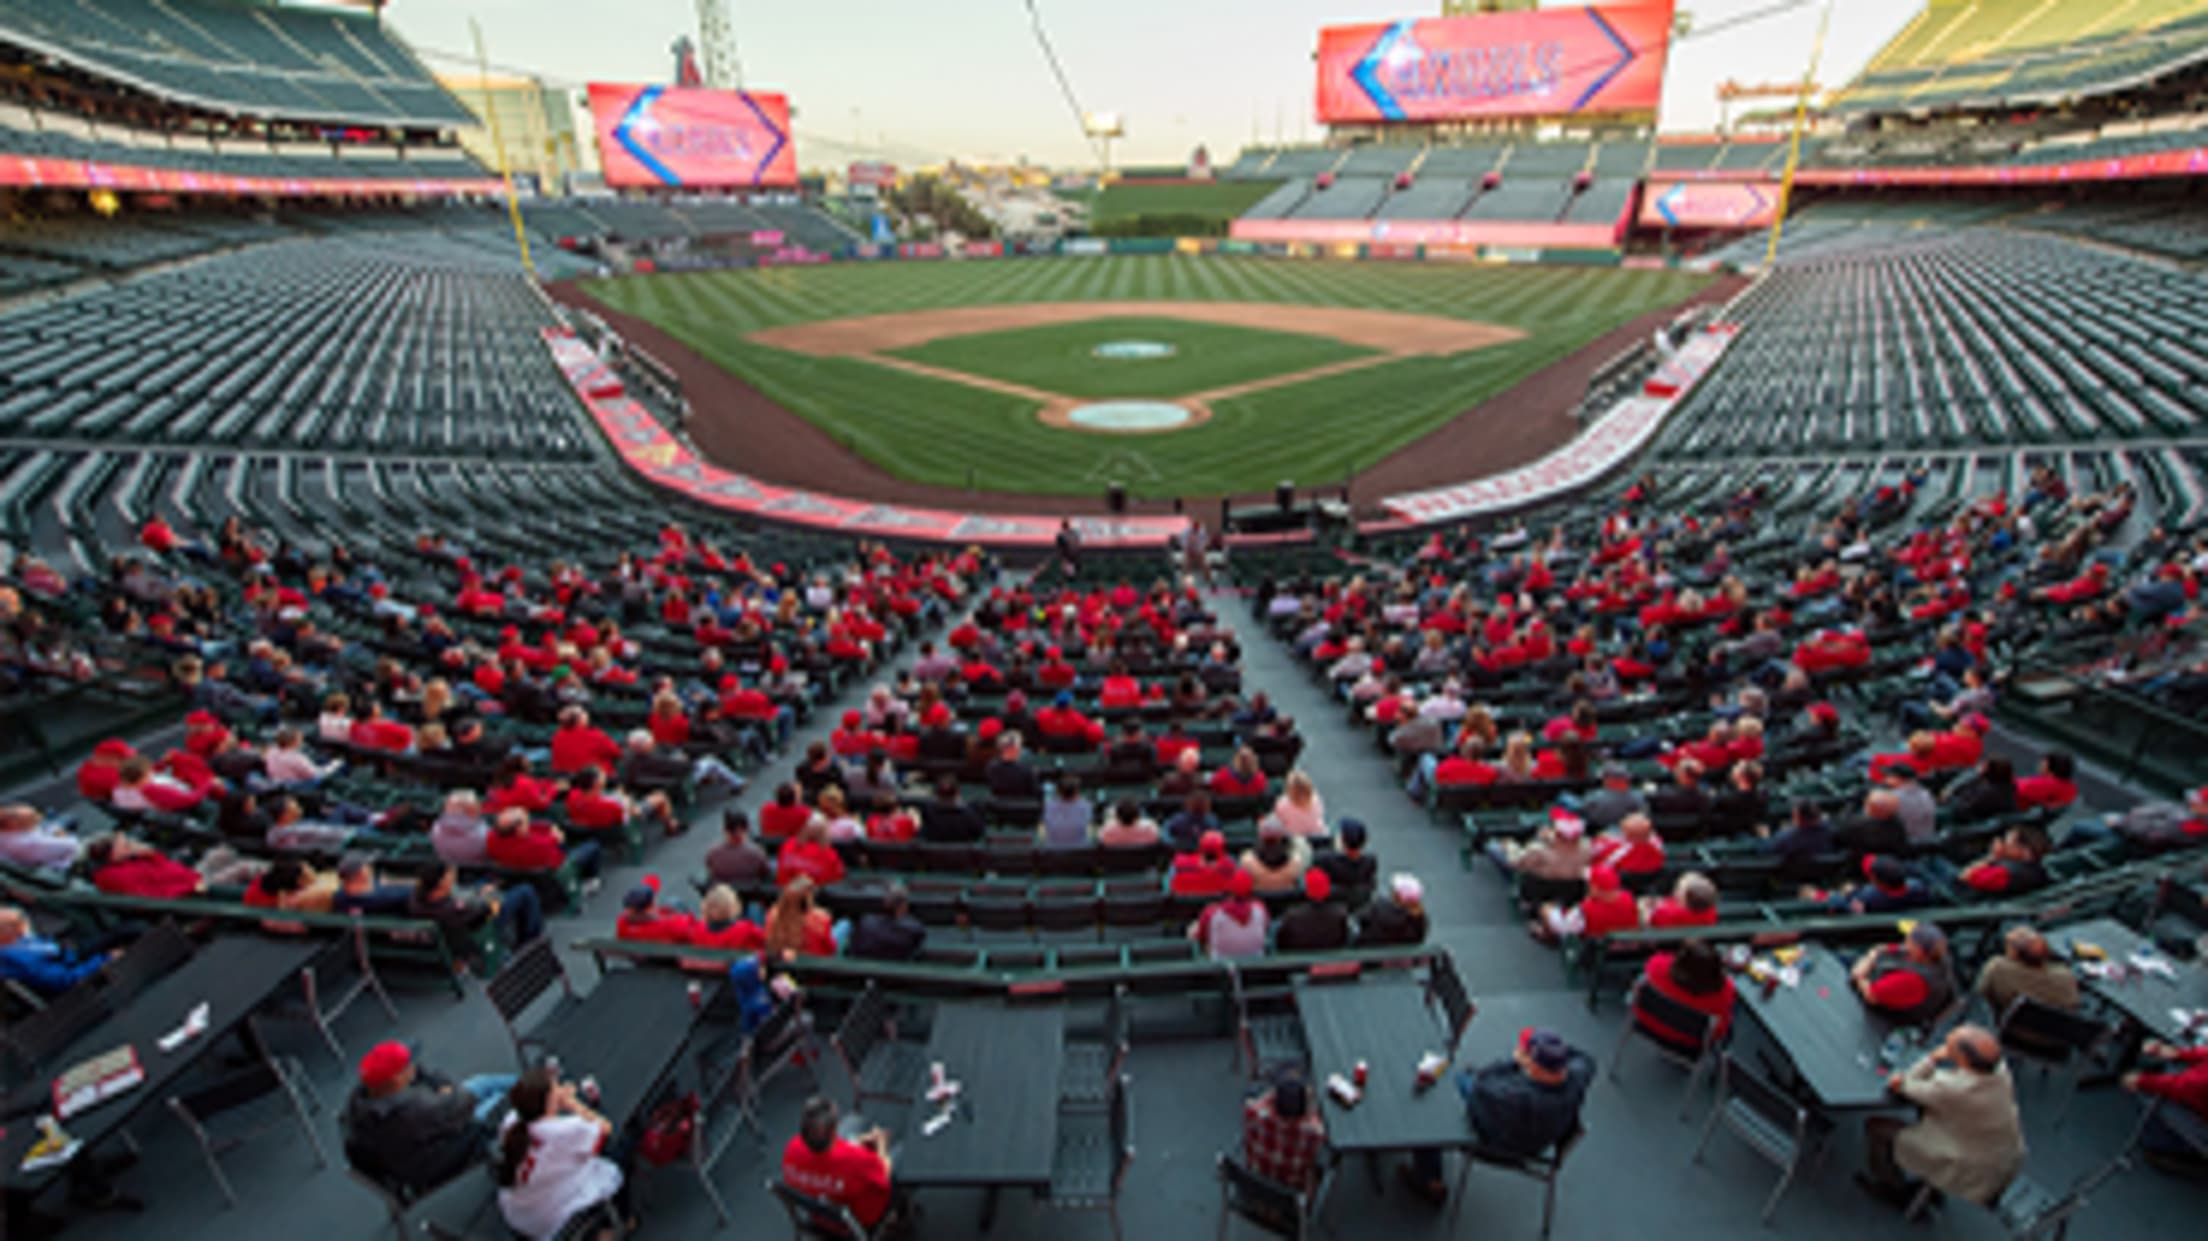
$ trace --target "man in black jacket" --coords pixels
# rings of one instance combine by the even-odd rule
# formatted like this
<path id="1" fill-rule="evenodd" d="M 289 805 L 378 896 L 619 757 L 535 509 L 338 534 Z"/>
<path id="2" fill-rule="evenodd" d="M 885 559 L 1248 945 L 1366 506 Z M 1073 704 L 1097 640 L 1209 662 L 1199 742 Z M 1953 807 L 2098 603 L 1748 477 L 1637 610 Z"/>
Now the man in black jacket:
<path id="1" fill-rule="evenodd" d="M 959 781 L 955 776 L 945 775 L 936 782 L 936 798 L 922 807 L 919 837 L 924 841 L 934 843 L 978 843 L 986 835 L 986 823 L 979 810 L 961 801 Z"/>
<path id="2" fill-rule="evenodd" d="M 1332 882 L 1326 871 L 1314 867 L 1304 872 L 1303 884 L 1306 901 L 1284 914 L 1274 928 L 1274 949 L 1279 952 L 1318 952 L 1348 947 L 1350 939 L 1350 924 L 1348 914 L 1340 904 L 1331 900 Z"/>
<path id="3" fill-rule="evenodd" d="M 1834 831 L 1834 843 L 1838 848 L 1859 855 L 1901 853 L 1909 846 L 1906 830 L 1899 816 L 1899 800 L 1892 790 L 1878 788 L 1867 795 L 1862 812 L 1843 821 Z"/>
<path id="4" fill-rule="evenodd" d="M 884 892 L 883 909 L 863 915 L 854 929 L 846 953 L 853 958 L 902 961 L 913 960 L 923 947 L 927 934 L 925 926 L 910 914 L 908 895 L 902 884 L 892 883 Z"/>
<path id="5" fill-rule="evenodd" d="M 1457 1082 L 1471 1125 L 1482 1147 L 1510 1155 L 1528 1158 L 1547 1154 L 1578 1127 L 1583 1100 L 1594 1076 L 1594 1060 L 1551 1031 L 1529 1028 L 1522 1031 L 1512 1056 L 1460 1074 Z M 1447 1198 L 1440 1151 L 1419 1151 L 1400 1172 L 1408 1187 L 1437 1205 Z"/>
<path id="6" fill-rule="evenodd" d="M 418 1066 L 408 1045 L 389 1040 L 372 1048 L 359 1062 L 359 1081 L 341 1117 L 345 1153 L 352 1166 L 382 1183 L 419 1192 L 438 1186 L 466 1170 L 483 1153 L 515 1078 L 510 1075 L 479 1075 L 457 1083 Z"/>
<path id="7" fill-rule="evenodd" d="M 1041 786 L 1034 770 L 1024 759 L 1024 747 L 1019 733 L 1009 732 L 1002 735 L 996 755 L 987 766 L 985 776 L 992 797 L 1000 801 L 1040 800 Z"/>

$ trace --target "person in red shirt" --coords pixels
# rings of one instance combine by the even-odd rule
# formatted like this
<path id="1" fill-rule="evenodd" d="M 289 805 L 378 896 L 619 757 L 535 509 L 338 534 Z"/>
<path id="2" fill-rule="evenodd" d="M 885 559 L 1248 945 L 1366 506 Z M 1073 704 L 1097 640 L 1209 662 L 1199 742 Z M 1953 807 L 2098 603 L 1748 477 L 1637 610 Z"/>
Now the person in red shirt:
<path id="1" fill-rule="evenodd" d="M 504 760 L 484 799 L 485 808 L 494 815 L 510 808 L 518 808 L 530 814 L 548 813 L 561 794 L 561 785 L 555 781 L 534 777 L 529 773 L 526 759 L 514 754 Z"/>
<path id="2" fill-rule="evenodd" d="M 1175 895 L 1217 897 L 1227 892 L 1236 875 L 1243 873 L 1226 851 L 1224 834 L 1212 829 L 1200 835 L 1196 854 L 1176 854 L 1172 860 L 1168 891 Z"/>
<path id="3" fill-rule="evenodd" d="M 896 795 L 885 789 L 877 792 L 873 800 L 871 812 L 865 820 L 866 836 L 871 840 L 890 842 L 903 842 L 915 839 L 918 831 L 918 815 L 899 806 Z"/>
<path id="4" fill-rule="evenodd" d="M 1600 938 L 1616 931 L 1635 929 L 1640 926 L 1640 908 L 1634 896 L 1623 888 L 1617 871 L 1609 865 L 1596 865 L 1589 868 L 1587 892 L 1579 904 L 1569 909 L 1553 904 L 1544 904 L 1534 925 L 1538 937 L 1553 942 L 1574 936 Z"/>
<path id="5" fill-rule="evenodd" d="M 621 747 L 603 730 L 592 726 L 588 713 L 583 707 L 570 705 L 559 712 L 558 723 L 550 742 L 550 766 L 556 774 L 573 774 L 589 766 L 609 773 L 617 768 L 623 757 Z"/>
<path id="6" fill-rule="evenodd" d="M 206 886 L 202 874 L 119 832 L 92 842 L 85 854 L 95 888 L 106 894 L 161 899 L 177 899 L 198 894 Z"/>
<path id="7" fill-rule="evenodd" d="M 825 887 L 841 881 L 847 872 L 845 864 L 829 839 L 826 821 L 815 818 L 783 843 L 778 853 L 776 863 L 776 882 L 786 887 L 801 875 L 810 879 L 816 887 Z"/>
<path id="8" fill-rule="evenodd" d="M 2156 1039 L 2142 1044 L 2142 1055 L 2165 1066 L 2159 1071 L 2135 1071 L 2124 1075 L 2121 1081 L 2124 1090 L 2192 1112 L 2196 1125 L 2208 1117 L 2208 1045 L 2181 1048 Z M 2159 1114 L 2150 1116 L 2139 1138 L 2148 1162 L 2166 1171 L 2197 1175 L 2208 1162 L 2208 1157 Z"/>
<path id="9" fill-rule="evenodd" d="M 76 774 L 76 786 L 81 796 L 94 803 L 105 803 L 110 799 L 118 783 L 121 764 L 136 755 L 134 748 L 120 739 L 111 738 L 99 742 L 91 754 L 80 765 Z"/>
<path id="10" fill-rule="evenodd" d="M 598 842 L 585 840 L 568 849 L 563 833 L 549 824 L 532 822 L 527 811 L 519 807 L 511 807 L 497 814 L 485 843 L 486 854 L 493 863 L 510 870 L 551 871 L 571 863 L 586 882 L 595 882 L 598 875 L 601 852 Z"/>
<path id="11" fill-rule="evenodd" d="M 1262 795 L 1267 787 L 1267 778 L 1255 751 L 1245 746 L 1237 750 L 1228 765 L 1213 773 L 1207 783 L 1208 790 L 1216 797 L 1249 797 Z"/>
<path id="12" fill-rule="evenodd" d="M 634 804 L 621 792 L 607 790 L 604 772 L 591 766 L 580 773 L 564 802 L 566 818 L 571 826 L 586 832 L 606 832 L 619 830 L 638 812 L 658 822 L 669 837 L 680 834 L 687 826 L 675 813 L 664 792 L 652 792 Z"/>
<path id="13" fill-rule="evenodd" d="M 834 753 L 841 757 L 861 757 L 883 745 L 881 735 L 864 727 L 862 712 L 853 709 L 843 712 L 839 727 L 830 733 L 829 744 Z"/>
<path id="14" fill-rule="evenodd" d="M 670 690 L 655 695 L 647 721 L 647 727 L 658 746 L 679 750 L 688 744 L 691 734 L 691 720 L 679 697 Z"/>
<path id="15" fill-rule="evenodd" d="M 1499 769 L 1485 761 L 1482 755 L 1483 745 L 1477 733 L 1467 730 L 1455 751 L 1436 765 L 1432 778 L 1434 784 L 1441 787 L 1493 785 L 1500 777 Z"/>
<path id="16" fill-rule="evenodd" d="M 1930 757 L 1934 770 L 1965 770 L 1976 766 L 1983 758 L 1985 736 L 1990 729 L 1990 721 L 1983 715 L 1975 712 L 1967 715 L 1951 729 L 1934 734 Z"/>
<path id="17" fill-rule="evenodd" d="M 2018 779 L 2015 784 L 2018 809 L 2065 808 L 2076 802 L 2078 790 L 2074 781 L 2075 761 L 2067 752 L 2055 751 L 2044 755 L 2037 773 Z"/>
<path id="18" fill-rule="evenodd" d="M 652 943 L 687 944 L 696 943 L 702 926 L 695 916 L 681 909 L 662 905 L 659 900 L 661 884 L 658 876 L 647 874 L 638 885 L 624 895 L 623 908 L 616 921 L 616 935 L 618 939 Z"/>
<path id="19" fill-rule="evenodd" d="M 812 816 L 812 810 L 803 803 L 798 786 L 792 782 L 785 782 L 777 787 L 773 801 L 759 810 L 759 829 L 762 836 L 772 840 L 793 836 L 809 822 Z"/>
<path id="20" fill-rule="evenodd" d="M 159 554 L 165 554 L 176 549 L 181 543 L 173 528 L 160 514 L 154 514 L 143 525 L 140 532 L 140 543 L 149 550 Z"/>
<path id="21" fill-rule="evenodd" d="M 1705 875 L 1691 870 L 1680 875 L 1671 893 L 1653 902 L 1647 912 L 1646 925 L 1653 928 L 1682 928 L 1708 926 L 1717 923 L 1719 895 L 1716 885 Z"/>
<path id="22" fill-rule="evenodd" d="M 1118 709 L 1140 706 L 1143 696 L 1143 690 L 1138 680 L 1128 673 L 1126 666 L 1123 662 L 1115 661 L 1109 673 L 1102 681 L 1098 701 L 1101 708 Z"/>
<path id="23" fill-rule="evenodd" d="M 1918 922 L 1901 943 L 1880 946 L 1864 954 L 1851 969 L 1851 981 L 1866 1005 L 1904 1023 L 1926 1025 L 1944 1013 L 1956 991 L 1945 934 L 1932 923 Z"/>
<path id="24" fill-rule="evenodd" d="M 1736 988 L 1724 970 L 1716 949 L 1705 939 L 1686 940 L 1676 952 L 1659 953 L 1650 958 L 1643 972 L 1642 987 L 1682 1006 L 1705 1014 L 1713 1022 L 1709 1034 L 1713 1043 L 1721 1044 L 1728 1038 L 1737 996 Z M 1643 1031 L 1684 1053 L 1695 1054 L 1701 1050 L 1685 1032 L 1673 1028 L 1636 1002 L 1632 1018 Z"/>
<path id="25" fill-rule="evenodd" d="M 395 753 L 406 753 L 415 747 L 414 729 L 402 722 L 387 718 L 380 702 L 370 699 L 365 706 L 363 714 L 353 722 L 348 735 L 349 742 L 356 747 Z"/>
<path id="26" fill-rule="evenodd" d="M 806 1196 L 841 1206 L 872 1236 L 892 1208 L 890 1134 L 879 1126 L 851 1140 L 838 1136 L 839 1115 L 835 1103 L 823 1095 L 814 1095 L 804 1104 L 798 1133 L 786 1144 L 782 1159 L 783 1182 Z"/>
<path id="27" fill-rule="evenodd" d="M 1646 813 L 1633 813 L 1621 820 L 1616 830 L 1598 839 L 1593 846 L 1592 864 L 1612 866 L 1620 875 L 1650 874 L 1661 869 L 1665 859 L 1664 844 L 1654 829 L 1652 820 Z"/>
<path id="28" fill-rule="evenodd" d="M 1060 690 L 1052 704 L 1036 713 L 1036 724 L 1046 739 L 1080 742 L 1092 747 L 1102 742 L 1104 734 L 1103 726 L 1087 718 L 1075 705 L 1070 691 Z"/>

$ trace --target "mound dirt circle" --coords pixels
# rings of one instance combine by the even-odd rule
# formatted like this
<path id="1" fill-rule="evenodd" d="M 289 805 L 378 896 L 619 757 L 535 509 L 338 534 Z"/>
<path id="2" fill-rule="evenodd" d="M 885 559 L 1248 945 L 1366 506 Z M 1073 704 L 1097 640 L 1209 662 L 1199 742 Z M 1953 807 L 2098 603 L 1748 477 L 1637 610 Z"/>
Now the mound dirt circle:
<path id="1" fill-rule="evenodd" d="M 1177 401 L 1134 400 L 1079 401 L 1055 401 L 1043 407 L 1037 416 L 1047 425 L 1066 429 L 1109 434 L 1153 434 L 1183 430 L 1209 420 L 1211 412 L 1208 406 Z"/>

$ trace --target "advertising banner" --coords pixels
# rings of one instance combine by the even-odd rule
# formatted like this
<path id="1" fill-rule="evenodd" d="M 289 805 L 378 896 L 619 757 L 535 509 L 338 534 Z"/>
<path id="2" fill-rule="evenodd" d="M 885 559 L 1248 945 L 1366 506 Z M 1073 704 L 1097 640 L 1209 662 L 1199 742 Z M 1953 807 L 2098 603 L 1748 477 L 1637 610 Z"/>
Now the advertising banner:
<path id="1" fill-rule="evenodd" d="M 787 98 L 779 94 L 685 88 L 590 83 L 588 92 L 606 184 L 616 187 L 795 187 L 798 181 Z"/>
<path id="2" fill-rule="evenodd" d="M 1422 18 L 1322 29 L 1317 56 L 1316 118 L 1324 124 L 1365 123 L 1651 111 L 1658 107 L 1673 18 L 1673 0 L 1438 18 Z"/>
<path id="3" fill-rule="evenodd" d="M 853 187 L 886 188 L 895 185 L 899 174 L 895 165 L 878 161 L 857 161 L 849 164 L 847 170 L 847 183 Z"/>
<path id="4" fill-rule="evenodd" d="M 1330 244 L 1365 242 L 1428 247 L 1429 256 L 1436 246 L 1511 246 L 1529 248 L 1606 248 L 1616 245 L 1622 231 L 1619 224 L 1564 224 L 1520 221 L 1416 220 L 1320 220 L 1236 219 L 1229 227 L 1235 240 Z"/>
<path id="5" fill-rule="evenodd" d="M 88 188 L 175 193 L 201 193 L 243 195 L 352 197 L 408 195 L 426 197 L 499 194 L 503 188 L 496 178 L 453 179 L 347 178 L 291 178 L 248 176 L 211 172 L 111 164 L 101 162 L 0 154 L 0 186 L 19 187 Z"/>
<path id="6" fill-rule="evenodd" d="M 1771 223 L 1777 200 L 1776 187 L 1747 182 L 1650 181 L 1646 185 L 1640 216 L 1642 226 L 1664 228 L 1764 228 Z"/>

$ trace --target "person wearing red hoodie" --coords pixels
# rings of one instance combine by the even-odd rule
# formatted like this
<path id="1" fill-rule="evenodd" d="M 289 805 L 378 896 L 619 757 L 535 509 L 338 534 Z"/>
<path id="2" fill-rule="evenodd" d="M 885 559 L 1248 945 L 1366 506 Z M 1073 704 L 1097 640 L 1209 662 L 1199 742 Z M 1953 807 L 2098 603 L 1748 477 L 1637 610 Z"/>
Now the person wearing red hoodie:
<path id="1" fill-rule="evenodd" d="M 110 800 L 119 781 L 121 763 L 136 756 L 136 750 L 126 742 L 114 737 L 98 742 L 91 754 L 80 764 L 76 774 L 76 786 L 81 796 L 95 803 L 105 803 Z"/>
<path id="2" fill-rule="evenodd" d="M 201 873 L 119 832 L 94 841 L 85 852 L 94 887 L 105 894 L 159 899 L 179 899 L 200 893 L 207 884 Z"/>
<path id="3" fill-rule="evenodd" d="M 1633 895 L 1622 887 L 1618 872 L 1611 866 L 1599 864 L 1589 867 L 1587 892 L 1578 904 L 1568 909 L 1553 903 L 1542 905 L 1531 928 L 1537 939 L 1553 943 L 1571 937 L 1600 938 L 1617 931 L 1635 929 L 1640 926 L 1640 908 Z"/>
<path id="4" fill-rule="evenodd" d="M 854 708 L 843 712 L 839 727 L 831 732 L 829 740 L 830 747 L 837 756 L 847 758 L 862 757 L 884 745 L 884 740 L 880 734 L 865 727 L 863 714 Z"/>
<path id="5" fill-rule="evenodd" d="M 2141 1050 L 2144 1057 L 2161 1063 L 2161 1069 L 2136 1071 L 2124 1075 L 2120 1082 L 2125 1090 L 2189 1112 L 2195 1128 L 2208 1119 L 2208 1046 L 2178 1047 L 2156 1039 L 2143 1043 Z M 2160 1115 L 2151 1116 L 2139 1137 L 2148 1161 L 2164 1171 L 2197 1174 L 2208 1162 L 2208 1157 Z"/>
<path id="6" fill-rule="evenodd" d="M 1245 873 L 1227 853 L 1223 834 L 1213 829 L 1200 835 L 1197 852 L 1177 854 L 1172 859 L 1168 890 L 1174 895 L 1193 896 L 1217 896 L 1228 891 L 1236 876 Z"/>
<path id="7" fill-rule="evenodd" d="M 2044 755 L 2038 770 L 2032 775 L 2020 778 L 2015 783 L 2018 809 L 2060 809 L 2068 807 L 2077 800 L 2078 790 L 2075 780 L 2075 760 L 2067 752 L 2053 751 Z"/>
<path id="8" fill-rule="evenodd" d="M 553 871 L 571 863 L 584 878 L 586 888 L 596 886 L 602 851 L 597 841 L 585 840 L 571 847 L 566 847 L 564 834 L 549 824 L 531 821 L 527 811 L 519 807 L 511 807 L 498 814 L 485 841 L 485 852 L 492 862 L 506 869 L 528 871 Z"/>
<path id="9" fill-rule="evenodd" d="M 846 875 L 845 863 L 829 839 L 826 822 L 816 818 L 784 842 L 776 856 L 776 884 L 785 887 L 801 875 L 811 879 L 816 888 L 824 888 L 841 881 Z"/>
<path id="10" fill-rule="evenodd" d="M 1071 691 L 1061 690 L 1056 696 L 1052 704 L 1036 713 L 1037 726 L 1046 739 L 1063 742 L 1080 743 L 1092 748 L 1101 743 L 1105 732 L 1102 725 L 1088 719 L 1073 703 Z"/>
<path id="11" fill-rule="evenodd" d="M 1664 845 L 1647 814 L 1633 813 L 1622 819 L 1614 832 L 1605 834 L 1594 843 L 1591 864 L 1611 866 L 1622 876 L 1651 874 L 1661 869 L 1665 859 Z"/>
<path id="12" fill-rule="evenodd" d="M 758 814 L 760 835 L 768 839 L 780 839 L 793 836 L 809 822 L 813 812 L 803 801 L 798 786 L 790 781 L 777 786 L 773 801 L 761 807 Z"/>
<path id="13" fill-rule="evenodd" d="M 535 777 L 529 773 L 527 760 L 514 754 L 503 761 L 484 799 L 485 808 L 494 815 L 510 808 L 519 808 L 530 814 L 539 814 L 550 811 L 562 792 L 561 784 L 557 781 Z"/>
<path id="14" fill-rule="evenodd" d="M 550 766 L 557 774 L 572 774 L 593 766 L 609 774 L 617 768 L 623 757 L 621 747 L 603 730 L 592 726 L 587 710 L 579 706 L 570 705 L 559 712 L 558 723 L 550 742 Z"/>
<path id="15" fill-rule="evenodd" d="M 621 940 L 669 944 L 690 944 L 696 942 L 701 926 L 697 917 L 682 909 L 660 903 L 661 882 L 657 875 L 647 874 L 638 884 L 624 895 L 622 912 L 616 917 L 616 937 Z"/>

